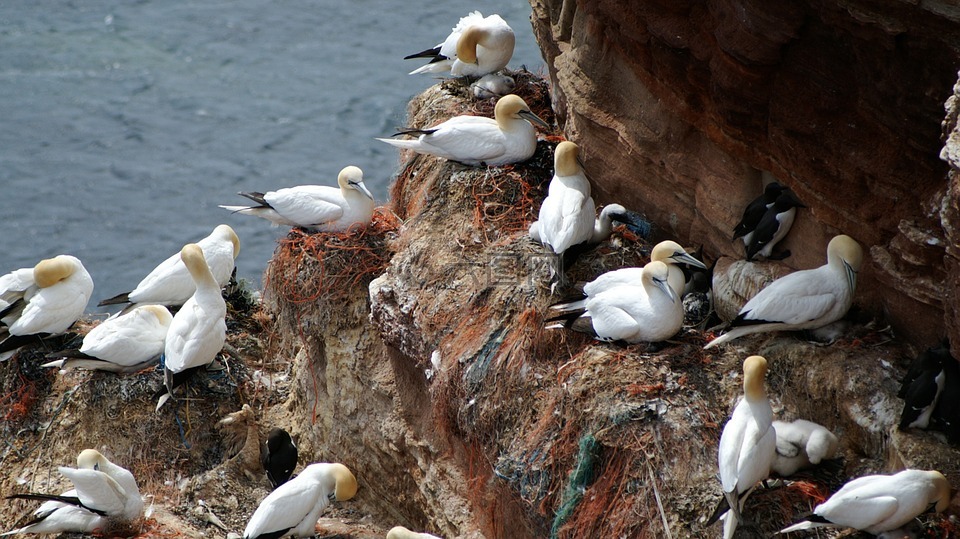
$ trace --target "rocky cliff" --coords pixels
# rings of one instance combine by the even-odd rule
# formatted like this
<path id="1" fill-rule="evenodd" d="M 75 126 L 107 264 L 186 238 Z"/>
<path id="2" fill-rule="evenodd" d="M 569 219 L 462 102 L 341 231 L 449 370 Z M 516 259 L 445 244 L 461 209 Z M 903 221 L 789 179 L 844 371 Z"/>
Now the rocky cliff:
<path id="1" fill-rule="evenodd" d="M 602 201 L 617 201 L 643 210 L 678 239 L 703 244 L 708 255 L 742 258 L 742 246 L 728 240 L 745 204 L 760 193 L 763 180 L 771 177 L 792 188 L 809 208 L 801 211 L 785 244 L 794 253 L 784 264 L 797 269 L 821 265 L 828 239 L 839 232 L 851 235 L 869 249 L 858 296 L 861 304 L 885 315 L 901 338 L 927 346 L 949 332 L 956 352 L 960 349 L 960 324 L 955 323 L 958 304 L 956 209 L 956 180 L 940 157 L 944 102 L 950 97 L 960 63 L 960 12 L 949 2 L 845 1 L 794 0 L 775 3 L 747 0 L 625 2 L 621 1 L 532 0 L 534 27 L 554 83 L 556 109 L 568 137 L 582 145 L 584 162 Z M 950 113 L 947 132 L 955 128 L 955 112 Z"/>

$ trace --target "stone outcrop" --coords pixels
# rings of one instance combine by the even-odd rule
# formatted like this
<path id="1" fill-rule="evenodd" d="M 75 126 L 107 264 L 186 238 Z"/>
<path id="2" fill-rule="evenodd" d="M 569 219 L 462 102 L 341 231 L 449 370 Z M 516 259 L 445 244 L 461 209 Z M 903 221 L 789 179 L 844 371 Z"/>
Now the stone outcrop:
<path id="1" fill-rule="evenodd" d="M 796 270 L 822 265 L 828 240 L 840 231 L 857 239 L 869 254 L 861 274 L 857 301 L 874 312 L 882 312 L 901 337 L 927 347 L 949 330 L 960 344 L 960 324 L 953 323 L 960 302 L 954 226 L 957 203 L 955 179 L 947 183 L 947 166 L 940 158 L 943 103 L 950 96 L 959 63 L 960 11 L 947 2 L 924 3 L 796 0 L 774 3 L 746 0 L 628 2 L 620 1 L 533 0 L 533 25 L 554 83 L 555 103 L 567 137 L 579 143 L 586 168 L 601 202 L 616 201 L 644 211 L 671 236 L 704 246 L 708 256 L 742 258 L 742 245 L 728 240 L 745 204 L 760 193 L 763 180 L 775 178 L 793 189 L 805 205 L 784 245 L 794 254 L 783 263 Z M 956 126 L 953 104 L 946 128 L 948 132 Z"/>

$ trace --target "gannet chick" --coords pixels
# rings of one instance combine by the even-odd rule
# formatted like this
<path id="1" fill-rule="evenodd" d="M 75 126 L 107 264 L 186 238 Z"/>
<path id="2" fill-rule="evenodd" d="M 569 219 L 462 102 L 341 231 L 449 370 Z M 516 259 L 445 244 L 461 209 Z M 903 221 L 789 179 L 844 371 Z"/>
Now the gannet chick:
<path id="1" fill-rule="evenodd" d="M 746 245 L 746 257 L 749 262 L 758 255 L 766 259 L 775 259 L 780 260 L 790 255 L 790 250 L 785 251 L 774 257 L 772 253 L 773 247 L 786 236 L 793 224 L 797 208 L 805 207 L 789 189 L 785 189 L 777 198 L 774 203 L 768 208 L 752 233 L 750 241 Z"/>
<path id="2" fill-rule="evenodd" d="M 781 530 L 780 534 L 826 526 L 855 528 L 875 535 L 902 527 L 922 513 L 931 512 L 940 513 L 948 507 L 950 500 L 950 486 L 945 477 L 938 471 L 908 470 L 891 475 L 873 475 L 857 478 L 850 481 L 828 499 L 815 508 L 812 515 L 805 520 Z"/>
<path id="3" fill-rule="evenodd" d="M 721 435 L 718 454 L 719 473 L 725 498 L 719 507 L 725 502 L 729 508 L 721 517 L 716 510 L 708 525 L 716 521 L 716 516 L 724 521 L 723 538 L 731 538 L 742 519 L 741 512 L 747 498 L 758 482 L 767 478 L 776 453 L 776 434 L 772 426 L 773 412 L 764 388 L 764 379 L 767 372 L 767 361 L 762 356 L 750 356 L 743 363 L 744 381 L 744 395 L 735 408 Z"/>
<path id="4" fill-rule="evenodd" d="M 98 306 L 127 303 L 150 303 L 173 306 L 183 305 L 195 292 L 195 285 L 178 252 L 163 261 L 142 280 L 134 290 L 99 302 Z M 203 252 L 204 257 L 217 283 L 221 287 L 228 283 L 234 270 L 234 261 L 240 250 L 240 241 L 233 229 L 227 225 L 221 224 L 215 228 L 211 234 L 197 242 Z"/>
<path id="5" fill-rule="evenodd" d="M 537 140 L 536 131 L 531 122 L 549 129 L 549 125 L 532 112 L 525 102 L 513 93 L 498 99 L 494 112 L 495 119 L 478 116 L 457 116 L 428 129 L 403 128 L 396 135 L 418 136 L 414 139 L 400 139 L 380 138 L 376 139 L 399 148 L 412 150 L 418 153 L 432 155 L 472 166 L 482 165 L 497 166 L 525 161 L 535 154 Z"/>
<path id="6" fill-rule="evenodd" d="M 75 488 L 60 495 L 32 494 L 13 494 L 6 498 L 47 500 L 34 514 L 34 519 L 27 525 L 3 534 L 3 536 L 25 533 L 51 533 L 80 532 L 87 533 L 129 523 L 140 517 L 143 507 L 143 502 L 135 479 L 129 471 L 111 462 L 96 450 L 86 449 L 77 456 L 77 468 L 59 467 L 59 472 L 73 483 Z"/>
<path id="7" fill-rule="evenodd" d="M 548 193 L 539 210 L 539 241 L 557 254 L 561 254 L 572 246 L 589 241 L 593 235 L 596 210 L 591 194 L 591 186 L 578 159 L 579 148 L 574 142 L 564 141 L 558 144 L 554 152 L 555 173 L 549 184 Z"/>
<path id="8" fill-rule="evenodd" d="M 225 316 L 226 308 L 220 289 L 204 258 L 203 252 L 198 244 L 188 244 L 183 247 L 180 256 L 195 284 L 195 291 L 173 318 L 168 331 L 164 347 L 164 378 L 167 394 L 161 397 L 156 409 L 161 407 L 168 397 L 172 395 L 174 387 L 183 383 L 194 371 L 211 363 L 222 349 L 225 342 L 226 332 Z"/>
<path id="9" fill-rule="evenodd" d="M 261 448 L 261 463 L 272 486 L 276 488 L 288 481 L 297 465 L 298 451 L 288 432 L 281 428 L 274 427 L 269 433 Z"/>
<path id="10" fill-rule="evenodd" d="M 766 212 L 768 208 L 772 206 L 776 200 L 785 189 L 782 185 L 777 182 L 771 182 L 765 186 L 763 194 L 749 203 L 745 209 L 741 219 L 734 228 L 734 235 L 732 239 L 735 240 L 742 237 L 745 246 L 749 245 L 752 239 L 752 234 Z"/>
<path id="11" fill-rule="evenodd" d="M 114 315 L 90 330 L 84 338 L 80 348 L 64 350 L 47 355 L 48 358 L 63 358 L 42 365 L 64 369 L 76 368 L 124 373 L 137 372 L 155 363 L 162 354 L 167 331 L 173 318 L 168 309 L 160 305 L 141 305 L 127 312 Z"/>
<path id="12" fill-rule="evenodd" d="M 482 100 L 498 98 L 513 92 L 516 86 L 514 78 L 510 76 L 490 73 L 482 77 L 470 85 L 470 87 L 475 97 Z"/>
<path id="13" fill-rule="evenodd" d="M 78 258 L 68 255 L 60 255 L 53 258 L 42 260 L 32 269 L 21 269 L 4 276 L 0 293 L 6 305 L 0 312 L 0 323 L 7 326 L 6 331 L 9 335 L 0 342 L 0 352 L 8 352 L 16 349 L 37 337 L 63 333 L 78 320 L 83 313 L 94 288 L 93 280 Z"/>
<path id="14" fill-rule="evenodd" d="M 442 539 L 438 537 L 427 533 L 422 533 L 414 532 L 402 526 L 396 526 L 387 532 L 386 539 Z"/>
<path id="15" fill-rule="evenodd" d="M 256 216 L 270 221 L 275 225 L 281 225 L 299 227 L 325 232 L 339 232 L 344 231 L 355 225 L 365 225 L 370 223 L 374 209 L 374 198 L 363 182 L 362 170 L 355 166 L 347 166 L 341 170 L 338 176 L 338 188 L 326 186 L 305 185 L 261 193 L 257 192 L 239 194 L 256 202 L 257 206 L 218 206 L 232 212 Z"/>
<path id="16" fill-rule="evenodd" d="M 455 76 L 464 76 L 479 77 L 499 71 L 505 67 L 510 60 L 514 51 L 515 37 L 513 30 L 500 16 L 495 14 L 484 18 L 479 11 L 475 11 L 461 18 L 445 40 L 434 47 L 405 57 L 404 59 L 429 58 L 431 62 L 409 73 L 412 74 L 449 72 Z"/>
<path id="17" fill-rule="evenodd" d="M 259 505 L 245 528 L 243 539 L 269 539 L 282 537 L 288 534 L 295 537 L 310 537 L 315 534 L 314 530 L 320 515 L 328 505 L 332 496 L 338 501 L 350 500 L 357 492 L 357 482 L 354 476 L 345 465 L 337 463 L 316 463 L 308 466 L 296 477 L 280 486 L 269 494 Z"/>
<path id="18" fill-rule="evenodd" d="M 729 331 L 705 345 L 707 349 L 751 333 L 787 330 L 816 329 L 836 321 L 844 316 L 852 304 L 856 283 L 856 277 L 862 263 L 863 253 L 859 244 L 847 235 L 838 235 L 831 240 L 827 249 L 827 264 L 815 269 L 797 271 L 774 281 L 746 303 L 737 316 L 728 326 Z"/>
<path id="19" fill-rule="evenodd" d="M 771 467 L 772 470 L 782 477 L 788 477 L 800 470 L 818 464 L 824 460 L 835 458 L 839 445 L 839 439 L 825 427 L 813 422 L 799 419 L 789 423 L 775 420 L 772 424 L 776 434 L 776 455 Z"/>
<path id="20" fill-rule="evenodd" d="M 594 335 L 597 339 L 607 341 L 624 341 L 628 343 L 649 342 L 658 342 L 668 339 L 678 332 L 683 322 L 682 304 L 667 282 L 669 271 L 665 263 L 654 261 L 645 266 L 641 274 L 640 287 L 635 284 L 614 286 L 587 295 L 587 299 L 565 304 L 558 304 L 550 307 L 561 314 L 548 320 L 547 330 L 565 327 Z"/>
<path id="21" fill-rule="evenodd" d="M 919 354 L 910 366 L 897 396 L 905 401 L 898 428 L 902 430 L 909 428 L 915 428 L 926 429 L 937 406 L 946 384 L 946 362 L 957 362 L 950 354 L 948 345 L 941 344 L 937 347 L 932 347 Z"/>

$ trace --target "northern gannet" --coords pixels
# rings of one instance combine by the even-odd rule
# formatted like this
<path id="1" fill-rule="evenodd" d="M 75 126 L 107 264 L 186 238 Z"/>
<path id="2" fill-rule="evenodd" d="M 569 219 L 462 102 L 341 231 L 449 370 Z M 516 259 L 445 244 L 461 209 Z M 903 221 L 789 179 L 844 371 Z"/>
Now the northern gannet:
<path id="1" fill-rule="evenodd" d="M 718 454 L 719 473 L 725 498 L 718 507 L 722 507 L 725 502 L 729 509 L 721 515 L 715 512 L 708 525 L 716 521 L 717 516 L 724 521 L 723 538 L 730 539 L 742 519 L 741 513 L 746 499 L 758 483 L 768 477 L 776 452 L 776 434 L 772 425 L 773 412 L 764 388 L 764 380 L 768 367 L 765 358 L 758 356 L 750 356 L 743 363 L 744 378 L 743 383 L 744 395 L 735 408 L 721 435 Z"/>
<path id="2" fill-rule="evenodd" d="M 801 469 L 816 465 L 825 460 L 835 458 L 839 445 L 839 439 L 825 427 L 810 421 L 799 419 L 792 422 L 774 421 L 773 426 L 776 433 L 776 455 L 771 467 L 772 470 L 782 477 L 789 477 Z"/>
<path id="3" fill-rule="evenodd" d="M 438 537 L 427 533 L 422 533 L 414 532 L 402 526 L 396 526 L 389 530 L 386 536 L 386 539 L 442 539 Z"/>
<path id="4" fill-rule="evenodd" d="M 9 335 L 0 342 L 0 353 L 15 350 L 36 336 L 43 336 L 65 332 L 83 313 L 94 288 L 93 280 L 80 261 L 75 257 L 68 255 L 60 255 L 53 258 L 42 260 L 35 267 L 16 270 L 0 279 L 0 298 L 7 304 L 0 312 L 0 325 L 6 325 L 6 331 Z"/>
<path id="5" fill-rule="evenodd" d="M 163 261 L 142 280 L 133 291 L 115 296 L 100 302 L 98 306 L 127 303 L 151 303 L 174 306 L 182 305 L 194 294 L 195 285 L 178 252 Z M 240 241 L 233 229 L 227 225 L 221 224 L 216 227 L 211 234 L 197 242 L 216 281 L 221 288 L 228 283 L 234 270 L 234 261 L 240 250 Z"/>
<path id="6" fill-rule="evenodd" d="M 824 502 L 817 506 L 810 517 L 803 521 L 783 529 L 780 534 L 826 526 L 855 528 L 875 535 L 902 527 L 922 513 L 927 512 L 940 513 L 948 507 L 950 500 L 950 486 L 946 478 L 938 471 L 908 470 L 891 475 L 871 475 L 851 480 Z"/>
<path id="7" fill-rule="evenodd" d="M 168 394 L 161 397 L 156 409 L 161 407 L 176 386 L 181 384 L 195 370 L 210 364 L 222 349 L 225 342 L 226 330 L 225 318 L 226 306 L 218 283 L 214 278 L 204 258 L 203 252 L 198 244 L 187 244 L 182 248 L 180 256 L 195 284 L 195 291 L 173 318 L 165 340 L 164 351 L 164 379 Z"/>
<path id="8" fill-rule="evenodd" d="M 899 424 L 899 429 L 915 428 L 926 429 L 930 425 L 930 421 L 946 385 L 947 369 L 947 362 L 957 363 L 955 359 L 951 356 L 948 345 L 942 344 L 936 347 L 931 347 L 919 354 L 909 367 L 897 396 L 905 401 Z"/>
<path id="9" fill-rule="evenodd" d="M 260 504 L 247 524 L 242 539 L 277 538 L 289 534 L 295 537 L 310 537 L 315 535 L 315 527 L 320 515 L 334 497 L 338 501 L 348 500 L 354 496 L 357 490 L 357 481 L 349 469 L 341 463 L 316 463 L 308 466 L 298 475 L 271 492 Z"/>
<path id="10" fill-rule="evenodd" d="M 341 170 L 338 176 L 338 187 L 304 185 L 262 193 L 256 192 L 239 194 L 256 202 L 257 206 L 218 206 L 232 212 L 256 216 L 270 221 L 276 225 L 295 226 L 325 232 L 342 232 L 356 224 L 365 225 L 370 223 L 374 209 L 374 198 L 363 182 L 363 174 L 361 169 L 355 166 L 347 166 Z"/>
<path id="11" fill-rule="evenodd" d="M 863 253 L 859 244 L 847 235 L 838 235 L 831 240 L 827 249 L 827 264 L 815 269 L 797 271 L 774 281 L 746 303 L 737 316 L 728 326 L 729 330 L 703 347 L 708 349 L 742 336 L 753 333 L 786 330 L 816 329 L 836 321 L 843 317 L 851 306 L 856 285 L 856 277 L 862 263 Z"/>
<path id="12" fill-rule="evenodd" d="M 664 262 L 652 261 L 645 266 L 641 274 L 640 287 L 635 283 L 628 285 L 612 286 L 573 303 L 558 304 L 551 307 L 558 315 L 548 320 L 547 329 L 567 327 L 574 330 L 592 334 L 600 340 L 609 341 L 624 341 L 629 343 L 646 342 L 658 342 L 668 339 L 678 332 L 683 322 L 683 311 L 681 302 L 668 283 L 669 270 Z"/>
<path id="13" fill-rule="evenodd" d="M 70 368 L 78 368 L 125 373 L 136 372 L 154 363 L 162 354 L 167 331 L 173 318 L 168 309 L 161 305 L 142 305 L 124 313 L 117 314 L 105 320 L 87 333 L 79 349 L 65 350 L 47 355 L 48 358 L 63 358 L 42 365 L 43 367 Z"/>
<path id="14" fill-rule="evenodd" d="M 288 432 L 281 428 L 274 427 L 268 434 L 261 447 L 261 463 L 272 486 L 276 488 L 288 481 L 297 465 L 298 451 Z"/>
<path id="15" fill-rule="evenodd" d="M 523 162 L 534 155 L 537 143 L 536 131 L 531 122 L 549 129 L 548 125 L 534 113 L 520 97 L 513 93 L 498 99 L 494 112 L 495 119 L 478 116 L 457 116 L 428 129 L 403 129 L 396 134 L 417 136 L 413 139 L 377 138 L 381 141 L 402 149 L 409 149 L 418 153 L 432 155 L 473 166 L 481 165 L 494 166 Z"/>
<path id="16" fill-rule="evenodd" d="M 795 218 L 797 208 L 805 207 L 789 189 L 784 189 L 770 207 L 766 211 L 751 234 L 750 240 L 746 245 L 746 257 L 748 262 L 758 255 L 766 259 L 783 259 L 790 255 L 789 249 L 773 257 L 773 248 L 784 238 L 791 228 Z"/>
<path id="17" fill-rule="evenodd" d="M 538 230 L 539 241 L 557 254 L 561 254 L 572 246 L 590 241 L 594 234 L 596 208 L 591 193 L 591 186 L 578 159 L 579 148 L 574 142 L 564 141 L 558 144 L 554 152 L 555 173 L 549 184 L 547 197 L 543 201 L 539 211 Z"/>
<path id="18" fill-rule="evenodd" d="M 695 258 L 676 242 L 669 240 L 665 240 L 655 245 L 650 255 L 651 261 L 659 261 L 667 264 L 669 273 L 668 282 L 678 298 L 684 293 L 686 286 L 686 280 L 680 265 L 687 265 L 706 270 L 706 266 L 699 260 Z M 604 289 L 615 286 L 637 284 L 643 268 L 630 267 L 603 273 L 583 287 L 584 294 L 591 295 L 598 293 Z"/>
<path id="19" fill-rule="evenodd" d="M 449 72 L 455 76 L 464 76 L 479 77 L 499 71 L 505 67 L 513 55 L 515 43 L 515 36 L 513 30 L 500 16 L 495 14 L 484 18 L 479 11 L 475 11 L 461 18 L 444 41 L 432 48 L 405 57 L 404 59 L 429 58 L 429 63 L 409 73 L 412 74 Z"/>
<path id="20" fill-rule="evenodd" d="M 771 207 L 779 196 L 784 190 L 783 186 L 777 182 L 771 182 L 765 186 L 763 194 L 750 202 L 745 209 L 741 219 L 734 228 L 734 235 L 732 239 L 743 238 L 743 242 L 745 246 L 749 245 L 752 239 L 752 234 L 769 207 Z"/>
<path id="21" fill-rule="evenodd" d="M 37 533 L 92 532 L 113 525 L 120 525 L 131 522 L 140 517 L 143 507 L 143 502 L 135 479 L 129 471 L 111 462 L 96 450 L 86 449 L 77 456 L 77 468 L 59 467 L 59 472 L 73 483 L 75 488 L 60 495 L 32 494 L 18 494 L 7 496 L 8 498 L 46 500 L 34 513 L 34 519 L 27 525 L 3 534 L 3 536 L 21 533 Z"/>

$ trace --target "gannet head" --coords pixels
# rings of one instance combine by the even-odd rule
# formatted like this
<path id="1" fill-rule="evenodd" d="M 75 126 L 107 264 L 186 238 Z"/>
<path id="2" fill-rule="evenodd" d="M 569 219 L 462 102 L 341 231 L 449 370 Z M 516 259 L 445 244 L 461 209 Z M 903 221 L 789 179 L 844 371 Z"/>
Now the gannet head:
<path id="1" fill-rule="evenodd" d="M 489 32 L 483 28 L 478 26 L 470 26 L 463 31 L 458 40 L 456 48 L 457 60 L 464 63 L 471 64 L 478 64 L 477 49 L 477 45 L 482 42 Z"/>
<path id="2" fill-rule="evenodd" d="M 855 288 L 857 273 L 861 267 L 863 259 L 863 251 L 860 245 L 850 237 L 846 235 L 839 235 L 832 238 L 828 245 L 827 252 L 828 265 L 836 267 L 842 267 L 844 271 L 851 289 Z"/>
<path id="3" fill-rule="evenodd" d="M 766 359 L 761 356 L 750 356 L 743 362 L 744 380 L 743 384 L 744 390 L 744 394 L 748 400 L 757 400 L 765 397 L 764 384 L 764 379 L 768 368 Z"/>
<path id="4" fill-rule="evenodd" d="M 240 253 L 240 242 L 239 238 L 233 229 L 229 225 L 221 224 L 214 229 L 214 235 L 219 238 L 230 241 L 233 245 L 233 256 L 235 260 Z"/>
<path id="5" fill-rule="evenodd" d="M 499 126 L 503 130 L 509 130 L 511 120 L 525 120 L 540 125 L 545 128 L 549 129 L 549 125 L 543 120 L 533 113 L 523 99 L 514 94 L 508 94 L 498 100 L 495 106 L 494 113 L 495 118 Z"/>
<path id="6" fill-rule="evenodd" d="M 181 259 L 191 275 L 195 277 L 210 272 L 203 253 L 199 245 L 192 243 L 185 245 L 181 250 Z"/>
<path id="7" fill-rule="evenodd" d="M 327 469 L 327 473 L 335 479 L 335 488 L 334 492 L 336 501 L 345 501 L 351 499 L 356 494 L 358 487 L 357 480 L 350 470 L 345 465 L 338 463 L 331 463 Z"/>
<path id="8" fill-rule="evenodd" d="M 363 174 L 361 168 L 354 166 L 347 166 L 341 170 L 338 176 L 338 184 L 342 191 L 350 189 L 358 191 L 373 200 L 373 196 L 363 183 Z"/>
<path id="9" fill-rule="evenodd" d="M 670 240 L 666 240 L 657 244 L 651 252 L 651 261 L 661 261 L 667 263 L 682 263 L 694 266 L 703 269 L 707 269 L 704 264 L 685 251 L 685 249 L 677 243 Z"/>
<path id="10" fill-rule="evenodd" d="M 172 315 L 166 307 L 161 305 L 144 305 L 137 308 L 154 315 L 162 326 L 169 326 L 172 321 Z"/>
<path id="11" fill-rule="evenodd" d="M 98 451 L 94 449 L 85 449 L 78 454 L 77 461 L 77 468 L 84 469 L 99 470 L 102 466 L 104 462 L 108 462 L 106 458 Z"/>
<path id="12" fill-rule="evenodd" d="M 665 294 L 674 302 L 678 300 L 676 294 L 668 282 L 669 276 L 669 269 L 667 265 L 659 261 L 652 261 L 645 265 L 642 272 L 642 280 L 646 288 L 648 282 L 660 289 Z"/>
<path id="13" fill-rule="evenodd" d="M 555 164 L 555 174 L 558 176 L 573 176 L 579 174 L 582 169 L 578 159 L 579 155 L 579 148 L 577 144 L 569 141 L 563 141 L 558 144 L 555 150 L 554 156 Z"/>
<path id="14" fill-rule="evenodd" d="M 934 488 L 930 495 L 929 502 L 933 507 L 933 511 L 937 513 L 943 512 L 949 506 L 951 499 L 951 493 L 950 484 L 943 474 L 938 471 L 927 471 L 926 474 L 929 478 Z"/>
<path id="15" fill-rule="evenodd" d="M 79 260 L 74 257 L 67 255 L 60 255 L 53 258 L 42 260 L 34 267 L 33 276 L 35 283 L 41 288 L 45 288 L 51 286 L 60 282 L 74 274 L 79 264 Z"/>

